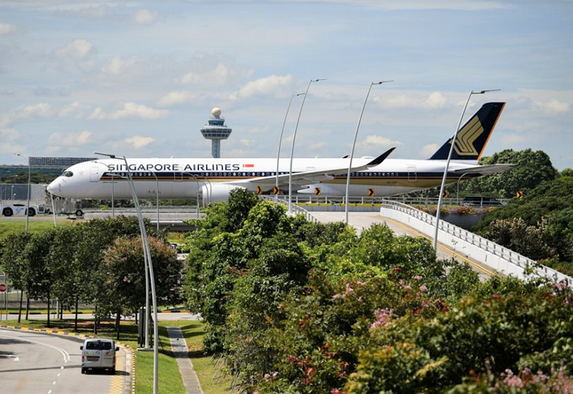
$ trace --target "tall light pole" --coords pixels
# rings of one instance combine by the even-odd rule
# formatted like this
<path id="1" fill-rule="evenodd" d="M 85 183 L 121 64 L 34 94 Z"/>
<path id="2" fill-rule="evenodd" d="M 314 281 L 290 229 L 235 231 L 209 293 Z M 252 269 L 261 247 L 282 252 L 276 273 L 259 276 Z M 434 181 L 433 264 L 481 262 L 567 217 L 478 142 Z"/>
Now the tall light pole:
<path id="1" fill-rule="evenodd" d="M 353 143 L 350 156 L 348 169 L 345 196 L 345 223 L 348 224 L 349 220 L 348 208 L 349 192 L 350 178 L 350 174 L 352 166 L 354 152 L 358 134 L 361 122 L 367 101 L 371 92 L 372 86 L 376 85 L 380 85 L 384 83 L 394 82 L 391 80 L 385 80 L 387 81 L 372 82 L 369 86 L 369 88 L 362 107 L 355 132 L 354 137 Z"/>
<path id="2" fill-rule="evenodd" d="M 451 144 L 441 184 L 439 195 L 436 217 L 436 224 L 435 229 L 434 242 L 433 246 L 435 251 L 437 252 L 438 242 L 439 220 L 440 220 L 442 197 L 448 172 L 452 154 L 456 140 L 458 132 L 461 126 L 462 120 L 472 95 L 483 94 L 489 92 L 495 91 L 499 91 L 501 89 L 488 89 L 490 90 L 471 91 L 468 96 L 461 115 L 454 135 L 451 140 Z"/>
<path id="3" fill-rule="evenodd" d="M 285 116 L 283 123 L 279 140 L 277 155 L 276 179 L 276 187 L 278 191 L 279 183 L 279 170 L 280 154 L 283 136 L 286 123 L 289 112 L 292 102 L 294 98 L 305 94 L 303 93 L 293 93 L 290 99 Z M 278 193 L 277 191 L 276 197 L 278 198 Z"/>
<path id="4" fill-rule="evenodd" d="M 151 293 L 153 306 L 154 340 L 154 365 L 153 369 L 154 373 L 153 378 L 153 394 L 158 394 L 158 333 L 157 304 L 155 283 L 152 260 L 148 242 L 147 234 L 136 191 L 134 186 L 130 169 L 126 157 L 122 156 L 122 158 L 125 164 L 129 183 L 132 195 L 137 212 L 140 229 L 144 251 L 144 259 L 147 263 L 145 269 L 147 275 L 148 271 L 151 285 Z M 97 152 L 94 152 L 94 154 L 110 157 L 112 159 L 119 159 L 116 155 Z M 148 303 L 148 294 L 146 290 L 146 303 Z M 148 314 L 148 308 L 146 311 L 146 317 Z M 146 277 L 146 288 L 148 281 Z M 146 343 L 148 336 L 146 332 Z M 145 326 L 148 327 L 147 321 Z"/>
<path id="5" fill-rule="evenodd" d="M 288 211 L 289 215 L 292 211 L 292 205 L 291 201 L 292 197 L 292 171 L 294 151 L 295 144 L 297 133 L 298 128 L 301 115 L 304 104 L 307 97 L 310 86 L 313 82 L 317 82 L 322 81 L 327 79 L 311 79 L 308 84 L 300 107 L 292 142 L 290 160 L 289 176 L 289 180 Z"/>
<path id="6" fill-rule="evenodd" d="M 31 169 L 29 157 L 26 156 L 18 153 L 16 153 L 17 156 L 28 159 L 28 181 L 27 200 L 26 221 L 26 232 L 28 232 L 29 226 L 29 214 L 31 186 L 30 181 L 31 183 Z"/>
<path id="7" fill-rule="evenodd" d="M 155 172 L 152 172 L 155 178 L 156 182 L 156 203 L 157 217 L 157 221 L 156 230 L 158 234 L 159 232 L 159 218 L 160 220 L 159 211 L 159 187 L 158 178 Z"/>

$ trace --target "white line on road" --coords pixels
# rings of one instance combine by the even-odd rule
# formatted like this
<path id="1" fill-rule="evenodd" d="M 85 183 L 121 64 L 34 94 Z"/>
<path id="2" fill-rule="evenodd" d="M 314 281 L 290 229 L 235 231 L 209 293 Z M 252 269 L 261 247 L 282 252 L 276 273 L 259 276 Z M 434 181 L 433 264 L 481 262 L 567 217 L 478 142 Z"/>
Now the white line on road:
<path id="1" fill-rule="evenodd" d="M 53 349 L 56 350 L 61 353 L 65 362 L 67 362 L 70 358 L 70 357 L 69 353 L 65 350 L 56 346 L 52 345 L 42 342 L 27 338 L 23 338 L 16 335 L 8 335 L 8 337 L 15 338 L 13 337 L 18 337 L 18 339 L 42 345 Z M 1 335 L 5 335 L 9 333 L 10 332 L 3 331 Z"/>

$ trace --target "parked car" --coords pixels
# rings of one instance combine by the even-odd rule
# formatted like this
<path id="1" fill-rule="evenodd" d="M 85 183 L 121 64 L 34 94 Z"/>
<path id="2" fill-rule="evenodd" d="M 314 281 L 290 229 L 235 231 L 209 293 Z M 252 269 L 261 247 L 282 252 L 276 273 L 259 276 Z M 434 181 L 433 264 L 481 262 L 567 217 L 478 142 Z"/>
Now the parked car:
<path id="1" fill-rule="evenodd" d="M 89 370 L 107 370 L 114 374 L 116 370 L 116 352 L 119 351 L 119 347 L 116 347 L 114 341 L 110 339 L 86 339 L 83 346 L 79 346 L 82 351 L 81 371 L 84 375 Z"/>
<path id="2" fill-rule="evenodd" d="M 27 208 L 27 204 L 16 203 L 12 204 L 2 205 L 1 210 L 3 216 L 9 217 L 13 215 L 26 215 Z M 30 205 L 29 210 L 29 216 L 31 217 L 37 214 L 46 214 L 50 213 L 50 209 L 43 205 Z"/>
<path id="3" fill-rule="evenodd" d="M 492 197 L 474 196 L 469 196 L 464 198 L 461 204 L 465 206 L 501 206 L 502 204 L 500 201 Z"/>

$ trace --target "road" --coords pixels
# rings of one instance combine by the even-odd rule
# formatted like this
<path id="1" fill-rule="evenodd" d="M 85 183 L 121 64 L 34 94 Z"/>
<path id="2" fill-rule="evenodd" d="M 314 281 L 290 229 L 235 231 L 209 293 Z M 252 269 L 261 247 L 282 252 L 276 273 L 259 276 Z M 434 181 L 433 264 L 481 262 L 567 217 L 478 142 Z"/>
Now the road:
<path id="1" fill-rule="evenodd" d="M 107 394 L 130 392 L 130 372 L 126 372 L 126 351 L 122 346 L 117 354 L 117 370 L 115 376 L 97 373 L 81 374 L 81 354 L 80 347 L 82 343 L 78 339 L 54 335 L 15 330 L 0 329 L 0 393 L 5 394 L 56 394 L 60 393 Z"/>
<path id="2" fill-rule="evenodd" d="M 158 321 L 179 320 L 200 320 L 200 315 L 196 314 L 186 313 L 158 313 Z M 29 320 L 46 320 L 48 315 L 44 314 L 34 314 L 29 316 Z M 79 314 L 77 319 L 93 319 L 93 314 Z M 75 316 L 74 314 L 64 313 L 63 317 L 65 321 L 66 320 L 73 320 Z M 17 314 L 9 314 L 7 320 L 17 320 L 18 316 Z M 2 315 L 1 321 L 6 320 L 5 316 L 2 309 L 0 309 L 0 313 Z M 135 320 L 134 316 L 131 317 L 126 319 L 127 318 L 122 317 L 122 321 L 127 320 Z M 51 314 L 51 319 L 57 320 L 55 314 Z M 24 313 L 22 316 L 22 321 L 24 318 Z M 0 390 L 0 394 L 2 393 Z"/>
<path id="3" fill-rule="evenodd" d="M 385 224 L 397 235 L 408 235 L 416 237 L 420 237 L 429 238 L 423 234 L 400 222 L 381 216 L 379 212 L 349 212 L 349 224 L 357 229 L 357 234 L 360 235 L 363 229 L 368 228 L 376 223 Z M 439 244 L 437 255 L 439 259 L 448 259 L 455 258 L 456 260 L 468 263 L 479 275 L 481 280 L 485 280 L 496 274 L 492 269 L 456 252 L 443 244 Z M 345 212 L 315 212 L 310 213 L 322 222 L 325 223 L 345 220 Z"/>

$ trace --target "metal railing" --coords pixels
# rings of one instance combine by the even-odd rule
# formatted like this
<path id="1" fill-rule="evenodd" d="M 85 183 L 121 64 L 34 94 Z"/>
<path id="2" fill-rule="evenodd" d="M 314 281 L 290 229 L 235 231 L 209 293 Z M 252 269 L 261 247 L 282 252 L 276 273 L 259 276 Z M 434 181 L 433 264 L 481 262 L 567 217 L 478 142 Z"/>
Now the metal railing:
<path id="1" fill-rule="evenodd" d="M 538 276 L 550 278 L 556 281 L 564 281 L 569 284 L 573 285 L 573 278 L 544 265 L 480 236 L 442 220 L 440 223 L 439 229 L 454 237 L 464 241 L 496 256 L 507 262 L 515 265 L 524 270 L 529 271 Z M 434 227 L 436 218 L 429 214 L 396 201 L 385 200 L 383 203 L 385 207 L 401 212 L 428 224 Z"/>
<path id="2" fill-rule="evenodd" d="M 301 214 L 305 217 L 306 221 L 317 223 L 321 222 L 307 210 L 293 203 L 291 207 L 292 212 L 294 215 Z M 267 201 L 276 202 L 288 206 L 288 201 L 283 198 L 276 199 L 275 197 L 265 195 L 261 195 L 260 198 Z"/>

